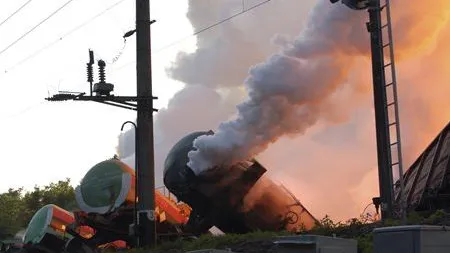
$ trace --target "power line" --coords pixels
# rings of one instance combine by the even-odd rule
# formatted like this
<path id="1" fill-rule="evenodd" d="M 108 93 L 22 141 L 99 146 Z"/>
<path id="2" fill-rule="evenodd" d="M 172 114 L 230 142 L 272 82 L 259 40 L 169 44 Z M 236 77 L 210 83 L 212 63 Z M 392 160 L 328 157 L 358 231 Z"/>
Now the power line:
<path id="1" fill-rule="evenodd" d="M 11 67 L 6 69 L 5 73 L 12 70 L 18 66 L 31 59 L 50 48 L 62 40 L 66 37 L 79 30 L 96 19 L 103 15 L 118 5 L 127 0 L 120 0 L 92 17 L 64 34 L 63 35 L 52 42 L 44 46 L 28 56 L 24 58 L 20 61 Z"/>
<path id="2" fill-rule="evenodd" d="M 13 69 L 34 57 L 46 50 L 50 48 L 63 39 L 78 30 L 85 26 L 96 19 L 115 7 L 126 0 L 120 0 L 101 12 L 81 24 L 68 32 L 59 38 L 43 47 L 30 55 L 26 57 L 16 64 L 9 68 L 4 71 L 4 73 L 7 73 Z M 219 21 L 213 24 L 203 28 L 185 37 L 175 41 L 160 48 L 153 53 L 156 54 L 191 37 L 199 34 L 209 30 L 229 21 L 243 14 L 259 7 L 271 1 L 272 0 L 266 0 L 262 2 L 254 5 L 246 9 L 244 5 L 241 11 L 229 17 Z M 136 61 L 131 61 L 114 70 L 115 71 L 122 69 Z"/>
<path id="3" fill-rule="evenodd" d="M 266 0 L 262 2 L 252 6 L 251 7 L 246 9 L 244 8 L 243 7 L 242 11 L 235 14 L 229 17 L 219 21 L 213 24 L 203 28 L 185 37 L 178 40 L 159 49 L 154 53 L 156 53 L 165 49 L 181 42 L 191 37 L 199 34 L 209 30 L 229 21 L 243 14 L 259 7 L 271 1 L 272 0 Z"/>
<path id="4" fill-rule="evenodd" d="M 185 37 L 175 41 L 171 43 L 156 50 L 153 54 L 156 54 L 162 51 L 167 48 L 171 47 L 191 37 L 199 34 L 209 30 L 229 21 L 243 14 L 259 7 L 271 1 L 272 0 L 266 0 L 262 2 L 261 2 L 250 7 L 246 9 L 244 4 L 242 9 L 243 10 L 229 17 L 219 21 L 213 24 L 203 28 Z M 132 61 L 128 63 L 114 70 L 117 71 L 135 62 L 136 61 Z"/>
<path id="5" fill-rule="evenodd" d="M 3 21 L 0 23 L 0 27 L 1 26 L 5 23 L 16 14 L 21 10 L 33 0 L 29 0 L 25 3 L 10 15 Z"/>
<path id="6" fill-rule="evenodd" d="M 264 1 L 255 5 L 254 5 L 247 9 L 243 8 L 243 10 L 242 11 L 231 16 L 216 23 L 202 29 L 196 32 L 191 35 L 192 36 L 196 35 L 210 29 L 215 27 L 232 19 L 245 13 L 261 6 L 271 1 L 272 0 L 268 0 Z"/>
<path id="7" fill-rule="evenodd" d="M 18 42 L 29 34 L 42 24 L 53 16 L 66 6 L 74 0 L 70 0 L 53 12 L 47 17 L 44 19 L 31 29 L 17 39 L 16 40 L 1 51 L 0 50 L 0 55 L 2 54 L 17 43 Z"/>

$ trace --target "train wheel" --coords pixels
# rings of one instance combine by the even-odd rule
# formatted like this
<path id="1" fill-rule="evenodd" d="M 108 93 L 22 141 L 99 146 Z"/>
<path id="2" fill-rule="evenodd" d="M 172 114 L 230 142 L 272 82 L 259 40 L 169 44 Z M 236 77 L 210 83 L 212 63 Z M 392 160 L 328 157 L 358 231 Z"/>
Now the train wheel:
<path id="1" fill-rule="evenodd" d="M 286 215 L 285 217 L 288 224 L 295 224 L 297 223 L 299 218 L 297 214 L 298 213 L 292 212 L 294 211 L 289 211 Z"/>

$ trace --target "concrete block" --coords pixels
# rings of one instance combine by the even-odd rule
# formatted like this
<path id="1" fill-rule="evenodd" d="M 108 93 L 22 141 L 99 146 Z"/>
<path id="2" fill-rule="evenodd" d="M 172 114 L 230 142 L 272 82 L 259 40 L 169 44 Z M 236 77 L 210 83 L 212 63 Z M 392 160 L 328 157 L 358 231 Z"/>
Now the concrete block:
<path id="1" fill-rule="evenodd" d="M 321 236 L 313 235 L 304 235 L 300 236 L 288 236 L 278 237 L 273 241 L 276 245 L 276 252 L 279 253 L 357 253 L 357 241 L 352 239 L 346 239 L 342 238 Z"/>
<path id="2" fill-rule="evenodd" d="M 440 226 L 430 226 L 414 225 L 412 226 L 403 226 L 379 228 L 374 230 L 374 253 L 397 253 L 401 252 L 410 253 L 445 253 L 450 252 L 450 227 Z"/>

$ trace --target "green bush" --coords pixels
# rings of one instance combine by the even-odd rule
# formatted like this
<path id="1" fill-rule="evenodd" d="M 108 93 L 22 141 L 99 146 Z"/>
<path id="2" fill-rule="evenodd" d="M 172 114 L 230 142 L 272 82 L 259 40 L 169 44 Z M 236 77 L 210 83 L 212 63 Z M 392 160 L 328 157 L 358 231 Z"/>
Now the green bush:
<path id="1" fill-rule="evenodd" d="M 365 253 L 372 253 L 372 236 L 371 232 L 374 224 L 368 224 L 358 219 L 352 219 L 344 223 L 334 223 L 329 216 L 326 216 L 317 223 L 313 230 L 296 233 L 284 231 L 278 232 L 265 232 L 261 231 L 245 234 L 228 234 L 220 236 L 204 235 L 193 241 L 182 240 L 178 240 L 171 242 L 164 243 L 149 251 L 154 253 L 165 252 L 182 252 L 203 249 L 224 249 L 236 247 L 238 245 L 245 242 L 256 242 L 255 247 L 261 247 L 261 243 L 277 236 L 281 236 L 299 234 L 313 234 L 327 236 L 334 236 L 346 238 L 352 238 L 358 240 L 358 252 Z M 145 251 L 135 249 L 130 253 L 141 253 Z"/>
<path id="2" fill-rule="evenodd" d="M 276 236 L 293 235 L 293 233 L 285 231 L 277 232 L 269 232 L 257 231 L 252 233 L 242 234 L 227 234 L 218 236 L 208 235 L 201 235 L 198 239 L 194 240 L 183 240 L 181 239 L 171 242 L 162 243 L 149 252 L 168 252 L 169 250 L 172 252 L 180 252 L 203 249 L 225 249 L 238 244 L 244 242 L 259 240 L 268 240 Z M 140 250 L 133 250 L 132 253 L 140 253 Z"/>

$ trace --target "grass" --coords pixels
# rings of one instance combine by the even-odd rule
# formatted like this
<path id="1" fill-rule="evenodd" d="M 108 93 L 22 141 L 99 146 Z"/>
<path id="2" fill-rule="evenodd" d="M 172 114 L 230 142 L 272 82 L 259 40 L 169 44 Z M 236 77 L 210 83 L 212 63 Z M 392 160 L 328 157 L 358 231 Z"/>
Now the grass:
<path id="1" fill-rule="evenodd" d="M 256 242 L 252 245 L 248 245 L 247 248 L 255 247 L 261 250 L 266 250 L 272 245 L 264 244 L 264 241 L 268 241 L 275 237 L 280 236 L 302 234 L 306 234 L 306 232 L 295 233 L 286 231 L 274 232 L 269 232 L 257 231 L 252 233 L 242 234 L 227 234 L 219 236 L 204 235 L 195 240 L 184 240 L 180 239 L 175 241 L 164 243 L 151 250 L 137 249 L 132 249 L 127 253 L 176 253 L 204 249 L 232 249 L 238 247 L 243 243 Z M 371 253 L 372 242 L 371 233 L 361 234 L 361 227 L 366 225 L 362 223 L 338 224 L 331 223 L 325 217 L 313 230 L 308 232 L 308 234 L 312 234 L 328 236 L 335 236 L 347 238 L 353 238 L 358 240 L 358 247 L 362 253 Z M 264 249 L 264 245 L 268 247 L 267 249 Z M 260 252 L 259 250 L 254 252 Z"/>
<path id="2" fill-rule="evenodd" d="M 194 240 L 184 240 L 180 239 L 172 242 L 168 242 L 164 243 L 149 251 L 145 251 L 137 249 L 133 250 L 128 253 L 135 253 L 150 252 L 154 253 L 165 252 L 182 252 L 203 249 L 225 249 L 230 247 L 244 242 L 255 241 L 269 240 L 274 237 L 279 236 L 288 235 L 292 235 L 293 233 L 284 231 L 278 232 L 269 232 L 257 231 L 252 233 L 242 234 L 227 234 L 218 236 L 206 235 L 201 235 L 198 239 Z"/>
<path id="3" fill-rule="evenodd" d="M 241 243 L 258 241 L 252 245 L 248 245 L 247 249 L 255 246 L 256 250 L 252 249 L 253 252 L 262 252 L 265 246 L 270 247 L 270 245 L 263 245 L 263 241 L 268 241 L 277 236 L 300 234 L 311 234 L 327 236 L 334 236 L 344 238 L 350 238 L 358 241 L 358 253 L 373 253 L 373 236 L 372 232 L 374 228 L 386 226 L 394 226 L 401 225 L 400 220 L 387 220 L 383 226 L 381 223 L 369 223 L 356 219 L 352 219 L 344 223 L 335 223 L 327 216 L 316 224 L 315 228 L 307 232 L 302 232 L 296 233 L 284 231 L 280 232 L 266 232 L 260 231 L 244 234 L 229 234 L 218 236 L 204 235 L 195 240 L 180 240 L 164 243 L 151 250 L 135 249 L 130 250 L 128 253 L 176 253 L 204 249 L 218 249 L 237 248 Z M 442 210 L 439 210 L 433 213 L 417 213 L 413 212 L 408 215 L 407 224 L 450 225 L 450 213 L 447 213 Z"/>

